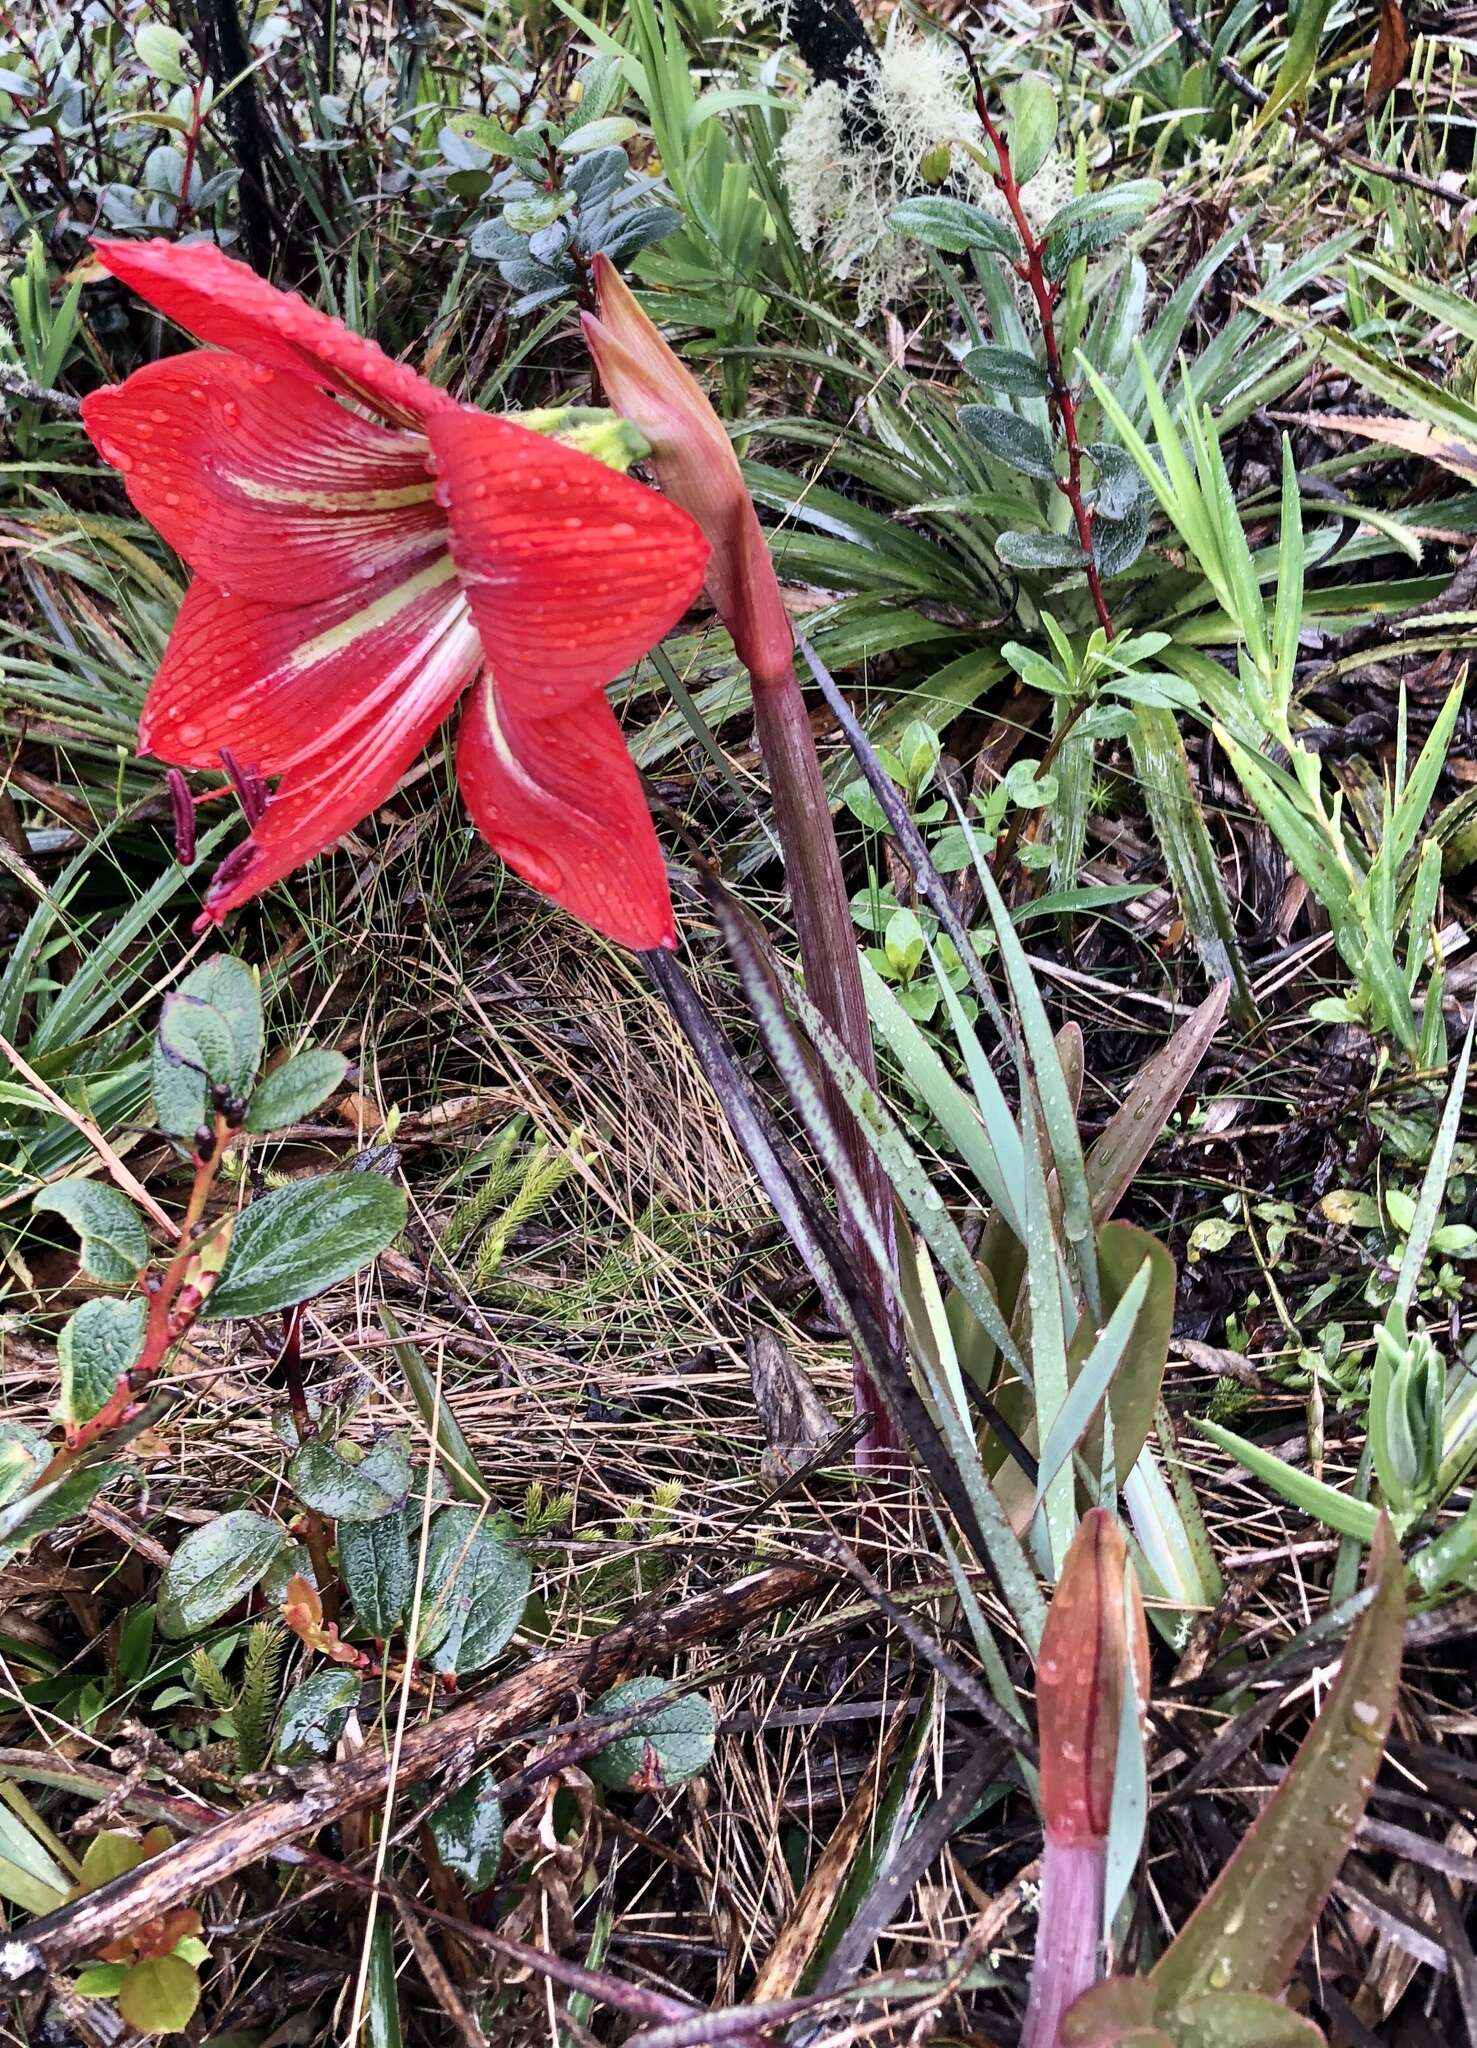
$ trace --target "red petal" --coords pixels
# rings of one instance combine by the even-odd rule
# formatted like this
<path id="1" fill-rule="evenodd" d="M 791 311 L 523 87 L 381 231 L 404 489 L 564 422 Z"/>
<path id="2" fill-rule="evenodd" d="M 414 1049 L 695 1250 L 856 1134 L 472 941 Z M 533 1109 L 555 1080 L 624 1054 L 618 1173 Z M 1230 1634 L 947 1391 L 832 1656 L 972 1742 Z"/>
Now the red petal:
<path id="1" fill-rule="evenodd" d="M 161 240 L 134 242 L 98 240 L 91 246 L 105 268 L 196 338 L 360 401 L 398 424 L 420 424 L 431 412 L 454 404 L 445 394 L 366 339 L 295 294 L 282 292 L 209 243 L 178 245 Z"/>
<path id="2" fill-rule="evenodd" d="M 674 945 L 675 934 L 662 857 L 637 774 L 607 701 L 598 694 L 550 719 L 532 717 L 484 673 L 471 691 L 462 717 L 457 758 L 458 781 L 474 822 L 503 860 L 535 888 L 611 939 L 639 951 Z"/>
<path id="3" fill-rule="evenodd" d="M 325 739 L 304 749 L 289 768 L 247 842 L 228 857 L 211 882 L 200 924 L 221 921 L 227 913 L 335 843 L 385 801 L 438 726 L 474 670 L 480 654 L 473 628 L 463 613 L 444 604 L 438 629 L 429 624 L 412 674 L 400 675 L 386 664 L 382 639 L 361 654 L 362 701 L 356 713 Z"/>
<path id="4" fill-rule="evenodd" d="M 305 603 L 350 587 L 383 570 L 393 571 L 439 546 L 445 534 L 445 514 L 434 502 L 424 437 L 392 431 L 358 417 L 299 378 L 249 364 L 237 355 L 200 351 L 153 364 L 83 400 L 83 421 L 100 454 L 122 472 L 131 501 L 187 562 L 236 594 Z"/>
<path id="5" fill-rule="evenodd" d="M 328 748 L 347 748 L 357 723 L 367 713 L 387 723 L 417 710 L 424 694 L 434 696 L 444 717 L 457 688 L 443 685 L 440 664 L 450 634 L 464 653 L 457 687 L 479 659 L 476 639 L 446 556 L 394 585 L 347 593 L 313 604 L 289 607 L 225 594 L 201 578 L 191 585 L 145 705 L 139 728 L 141 749 L 180 766 L 218 767 L 224 745 L 244 768 L 280 775 L 314 760 Z"/>
<path id="6" fill-rule="evenodd" d="M 462 407 L 427 421 L 442 501 L 450 512 L 453 556 L 470 600 L 503 703 L 516 699 L 527 715 L 538 716 L 575 705 L 640 658 L 679 618 L 701 588 L 709 548 L 694 520 L 659 495 L 579 451 L 509 422 Z"/>

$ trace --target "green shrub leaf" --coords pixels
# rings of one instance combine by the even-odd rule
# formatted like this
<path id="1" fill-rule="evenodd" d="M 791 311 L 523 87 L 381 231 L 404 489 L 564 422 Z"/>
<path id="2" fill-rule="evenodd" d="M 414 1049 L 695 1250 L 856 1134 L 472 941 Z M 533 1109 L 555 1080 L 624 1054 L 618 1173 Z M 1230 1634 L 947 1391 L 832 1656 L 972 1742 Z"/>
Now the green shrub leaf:
<path id="1" fill-rule="evenodd" d="M 88 1179 L 79 1178 L 60 1181 L 42 1190 L 33 1201 L 34 1212 L 59 1214 L 80 1238 L 82 1270 L 103 1285 L 129 1285 L 149 1258 L 149 1241 L 142 1221 L 133 1204 L 115 1187 Z"/>
<path id="2" fill-rule="evenodd" d="M 26 1550 L 37 1537 L 84 1513 L 95 1495 L 123 1469 L 116 1462 L 73 1469 L 33 1493 L 17 1490 L 0 1512 L 0 1563 Z"/>
<path id="3" fill-rule="evenodd" d="M 406 1197 L 398 1187 L 371 1172 L 340 1171 L 280 1188 L 247 1208 L 236 1222 L 226 1266 L 219 1284 L 208 1298 L 204 1315 L 213 1318 L 256 1315 L 287 1307 L 322 1292 L 351 1275 L 386 1249 L 405 1224 Z"/>
<path id="4" fill-rule="evenodd" d="M 1016 260 L 1022 255 L 1019 240 L 1012 229 L 972 204 L 940 194 L 906 199 L 893 210 L 888 223 L 895 232 L 920 240 L 939 250 L 957 254 L 978 249 Z"/>
<path id="5" fill-rule="evenodd" d="M 88 1420 L 106 1404 L 121 1377 L 135 1365 L 142 1352 L 148 1308 L 143 1297 L 99 1297 L 84 1304 L 64 1325 L 57 1339 L 61 1418 L 70 1428 Z"/>
<path id="6" fill-rule="evenodd" d="M 189 2023 L 199 2002 L 200 1988 L 196 1969 L 180 1956 L 168 1955 L 135 1963 L 126 1969 L 117 1994 L 120 2013 L 130 2025 L 147 2034 L 177 2033 Z"/>
<path id="7" fill-rule="evenodd" d="M 520 1622 L 532 1579 L 527 1558 L 500 1540 L 477 1510 L 469 1506 L 449 1506 L 438 1511 L 432 1521 L 426 1559 L 417 1654 L 429 1658 L 435 1670 L 458 1675 L 484 1668 L 505 1645 Z"/>
<path id="8" fill-rule="evenodd" d="M 292 1764 L 328 1754 L 339 1737 L 359 1694 L 360 1680 L 354 1671 L 331 1669 L 314 1673 L 290 1692 L 283 1704 L 273 1756 L 279 1763 Z"/>
<path id="9" fill-rule="evenodd" d="M 1043 430 L 1032 422 L 1001 408 L 967 405 L 960 409 L 959 420 L 964 429 L 993 456 L 1014 470 L 1042 481 L 1056 481 L 1056 468 L 1052 448 Z"/>
<path id="10" fill-rule="evenodd" d="M 192 1531 L 175 1551 L 161 1577 L 157 1610 L 158 1627 L 165 1637 L 180 1641 L 217 1621 L 249 1593 L 263 1577 L 286 1539 L 280 1525 L 248 1509 L 232 1511 Z"/>
<path id="11" fill-rule="evenodd" d="M 709 1701 L 698 1693 L 669 1701 L 606 1746 L 588 1766 L 592 1775 L 611 1788 L 627 1790 L 657 1790 L 680 1783 L 703 1770 L 711 1757 L 716 1735 L 716 1719 Z M 669 1690 L 666 1680 L 644 1675 L 612 1688 L 598 1700 L 595 1711 L 605 1713 L 627 1707 Z"/>
<path id="12" fill-rule="evenodd" d="M 414 1572 L 410 1539 L 410 1517 L 403 1510 L 370 1521 L 342 1520 L 337 1533 L 339 1566 L 349 1593 L 356 1624 L 380 1641 L 390 1636 L 406 1617 L 413 1596 Z"/>
<path id="13" fill-rule="evenodd" d="M 1002 89 L 1000 95 L 1006 115 L 1006 138 L 1016 179 L 1022 185 L 1035 175 L 1050 153 L 1055 141 L 1058 119 L 1057 93 L 1051 81 L 1038 73 L 1029 73 Z"/>
<path id="14" fill-rule="evenodd" d="M 252 1097 L 246 1121 L 247 1130 L 259 1133 L 281 1130 L 305 1118 L 341 1086 L 349 1064 L 344 1056 L 331 1049 L 317 1048 L 301 1052 L 265 1076 Z"/>
<path id="15" fill-rule="evenodd" d="M 45 1467 L 51 1455 L 51 1447 L 41 1434 L 22 1424 L 0 1424 L 0 1507 L 23 1494 Z"/>
<path id="16" fill-rule="evenodd" d="M 963 358 L 962 367 L 978 383 L 998 393 L 1010 395 L 1043 396 L 1050 389 L 1046 372 L 1034 357 L 1019 350 L 988 343 L 973 348 Z"/>
<path id="17" fill-rule="evenodd" d="M 495 1880 L 501 1858 L 504 1832 L 501 1808 L 494 1790 L 494 1773 L 484 1769 L 473 1776 L 465 1787 L 441 1804 L 428 1818 L 428 1827 L 444 1866 L 472 1892 L 483 1890 Z"/>
<path id="18" fill-rule="evenodd" d="M 350 1523 L 371 1523 L 398 1513 L 405 1506 L 413 1475 L 403 1439 L 392 1433 L 379 1438 L 362 1456 L 354 1455 L 355 1446 L 339 1449 L 321 1439 L 311 1439 L 295 1453 L 288 1466 L 288 1479 L 304 1505 L 334 1520 Z"/>

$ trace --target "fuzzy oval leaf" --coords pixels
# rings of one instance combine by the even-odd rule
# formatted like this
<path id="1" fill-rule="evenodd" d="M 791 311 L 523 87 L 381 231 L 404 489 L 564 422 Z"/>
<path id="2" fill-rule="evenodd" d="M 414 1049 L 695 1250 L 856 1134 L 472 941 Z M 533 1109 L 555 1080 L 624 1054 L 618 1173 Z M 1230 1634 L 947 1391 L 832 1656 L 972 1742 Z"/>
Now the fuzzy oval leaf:
<path id="1" fill-rule="evenodd" d="M 185 48 L 185 38 L 180 32 L 161 23 L 147 23 L 138 28 L 133 38 L 135 51 L 140 61 L 153 75 L 170 84 L 180 84 L 185 81 L 181 59 Z"/>
<path id="2" fill-rule="evenodd" d="M 1374 1598 L 1355 1623 L 1334 1684 L 1291 1766 L 1225 1868 L 1149 1976 L 1160 2013 L 1177 2013 L 1220 1992 L 1275 1994 L 1284 1988 L 1317 1921 L 1357 1829 L 1380 1765 L 1398 1693 L 1405 1614 L 1404 1568 L 1390 1521 L 1382 1514 L 1373 1538 L 1367 1576 Z"/>
<path id="3" fill-rule="evenodd" d="M 1056 481 L 1056 469 L 1052 448 L 1043 431 L 1032 422 L 1001 408 L 965 404 L 958 413 L 961 426 L 994 457 L 1015 471 L 1043 481 Z"/>
<path id="4" fill-rule="evenodd" d="M 304 1544 L 289 1539 L 284 1544 L 261 1581 L 261 1590 L 264 1601 L 271 1606 L 280 1608 L 287 1597 L 287 1589 L 292 1578 L 300 1576 L 311 1589 L 318 1590 L 309 1552 Z"/>
<path id="5" fill-rule="evenodd" d="M 286 1540 L 280 1525 L 248 1509 L 232 1511 L 192 1531 L 174 1552 L 160 1579 L 157 1610 L 158 1627 L 162 1635 L 175 1641 L 185 1638 L 216 1622 L 251 1591 L 263 1577 Z"/>
<path id="6" fill-rule="evenodd" d="M 142 1353 L 148 1305 L 142 1297 L 99 1297 L 84 1304 L 64 1325 L 57 1339 L 61 1418 L 70 1428 L 88 1420 L 103 1407 L 116 1388 L 119 1379 L 135 1365 Z"/>
<path id="7" fill-rule="evenodd" d="M 888 222 L 893 231 L 924 242 L 937 249 L 956 255 L 978 248 L 1016 261 L 1021 255 L 1019 240 L 1011 228 L 970 203 L 942 195 L 925 195 L 906 199 L 894 208 Z"/>
<path id="8" fill-rule="evenodd" d="M 506 1645 L 521 1619 L 532 1579 L 527 1558 L 499 1539 L 475 1507 L 451 1506 L 439 1510 L 432 1521 L 427 1549 L 417 1654 L 428 1657 L 436 1671 L 458 1675 L 482 1669 Z"/>
<path id="9" fill-rule="evenodd" d="M 349 1595 L 356 1623 L 379 1641 L 386 1639 L 401 1625 L 409 1610 L 415 1585 L 408 1514 L 404 1510 L 367 1521 L 342 1519 L 337 1534 L 339 1564 Z"/>
<path id="10" fill-rule="evenodd" d="M 494 1882 L 501 1858 L 504 1832 L 502 1812 L 494 1788 L 494 1773 L 485 1769 L 475 1774 L 461 1790 L 440 1805 L 428 1818 L 428 1825 L 442 1863 L 472 1892 L 481 1891 Z"/>
<path id="11" fill-rule="evenodd" d="M 1018 80 L 1004 87 L 1001 93 L 1006 119 L 1006 136 L 1015 177 L 1022 185 L 1035 175 L 1050 153 L 1055 141 L 1058 122 L 1058 102 L 1055 87 L 1049 79 L 1038 73 L 1028 73 Z"/>
<path id="12" fill-rule="evenodd" d="M 1059 534 L 1043 531 L 1008 530 L 997 536 L 996 555 L 1007 567 L 1029 571 L 1067 570 L 1084 567 L 1086 558 L 1074 534 Z"/>
<path id="13" fill-rule="evenodd" d="M 566 135 L 558 145 L 558 154 L 564 157 L 579 156 L 591 151 L 622 145 L 638 132 L 638 124 L 628 117 L 612 115 L 594 120 Z"/>
<path id="14" fill-rule="evenodd" d="M 350 1523 L 372 1523 L 402 1511 L 410 1490 L 412 1473 L 403 1439 L 393 1433 L 380 1437 L 360 1458 L 349 1457 L 319 1437 L 300 1446 L 288 1465 L 288 1480 L 304 1506 L 334 1520 Z"/>
<path id="15" fill-rule="evenodd" d="M 371 1172 L 340 1171 L 278 1189 L 246 1209 L 236 1221 L 227 1263 L 220 1282 L 208 1298 L 204 1314 L 212 1319 L 260 1314 L 297 1304 L 350 1276 L 385 1250 L 404 1226 L 406 1211 L 405 1195 L 396 1185 Z"/>
<path id="16" fill-rule="evenodd" d="M 1149 532 L 1149 509 L 1146 501 L 1140 500 L 1121 519 L 1099 514 L 1093 525 L 1093 550 L 1094 560 L 1101 575 L 1107 577 L 1122 575 L 1138 560 L 1147 544 Z"/>
<path id="17" fill-rule="evenodd" d="M 40 1433 L 22 1424 L 0 1424 L 0 1507 L 21 1496 L 45 1467 L 51 1456 L 51 1447 Z"/>
<path id="18" fill-rule="evenodd" d="M 211 1003 L 179 989 L 164 997 L 157 1034 L 158 1047 L 169 1061 L 198 1071 L 208 1082 L 230 1088 L 237 1064 L 234 1040 L 226 1016 Z"/>
<path id="19" fill-rule="evenodd" d="M 1071 263 L 1129 232 L 1162 195 L 1163 187 L 1155 179 L 1139 179 L 1077 197 L 1061 208 L 1048 225 L 1042 264 L 1048 276 L 1060 279 Z"/>
<path id="20" fill-rule="evenodd" d="M 0 1508 L 0 1564 L 25 1551 L 37 1537 L 84 1513 L 97 1493 L 124 1469 L 112 1462 L 100 1465 L 76 1467 L 33 1492 L 21 1492 Z"/>
<path id="21" fill-rule="evenodd" d="M 1045 371 L 1034 357 L 1018 350 L 987 342 L 974 348 L 962 358 L 962 367 L 977 382 L 997 392 L 1012 395 L 1041 396 L 1047 393 L 1049 385 Z"/>
<path id="22" fill-rule="evenodd" d="M 297 1685 L 284 1699 L 274 1750 L 275 1761 L 288 1765 L 329 1754 L 341 1734 L 360 1692 L 360 1680 L 354 1672 L 340 1668 L 316 1672 Z"/>
<path id="23" fill-rule="evenodd" d="M 142 1220 L 131 1201 L 111 1185 L 82 1178 L 59 1181 L 43 1189 L 33 1200 L 33 1212 L 58 1214 L 70 1225 L 81 1241 L 82 1271 L 105 1285 L 131 1284 L 148 1258 L 149 1244 Z"/>
<path id="24" fill-rule="evenodd" d="M 177 1955 L 167 1955 L 135 1963 L 127 1967 L 117 1993 L 118 2009 L 129 2025 L 146 2034 L 177 2033 L 187 2025 L 199 2004 L 200 1990 L 198 1974 L 192 1965 Z"/>
<path id="25" fill-rule="evenodd" d="M 669 1701 L 606 1746 L 588 1766 L 593 1777 L 613 1789 L 649 1791 L 676 1785 L 704 1770 L 712 1754 L 716 1735 L 716 1717 L 709 1701 L 702 1694 L 691 1694 Z M 668 1690 L 668 1682 L 654 1676 L 641 1676 L 610 1689 L 597 1701 L 595 1711 L 603 1713 L 627 1707 Z"/>
<path id="26" fill-rule="evenodd" d="M 233 1050 L 226 1072 L 219 1077 L 237 1094 L 247 1094 L 261 1059 L 263 1035 L 262 1004 L 256 976 L 251 968 L 234 955 L 221 954 L 202 962 L 180 983 L 180 993 L 212 1006 L 228 1025 Z"/>
<path id="27" fill-rule="evenodd" d="M 157 1033 L 151 1051 L 151 1082 L 155 1119 L 160 1129 L 172 1136 L 189 1139 L 206 1124 L 209 1107 L 206 1076 L 199 1066 L 190 1063 L 167 1050 Z"/>
<path id="28" fill-rule="evenodd" d="M 285 1129 L 310 1114 L 342 1085 L 349 1063 L 341 1053 L 328 1048 L 312 1048 L 296 1055 L 266 1075 L 252 1096 L 245 1127 L 255 1134 Z"/>

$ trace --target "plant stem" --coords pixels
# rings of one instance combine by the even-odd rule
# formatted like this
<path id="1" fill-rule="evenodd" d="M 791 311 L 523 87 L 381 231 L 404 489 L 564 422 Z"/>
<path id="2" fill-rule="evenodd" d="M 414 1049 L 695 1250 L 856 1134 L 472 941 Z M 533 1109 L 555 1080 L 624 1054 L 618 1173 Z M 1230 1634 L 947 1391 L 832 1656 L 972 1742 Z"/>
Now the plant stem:
<path id="1" fill-rule="evenodd" d="M 276 1365 L 287 1390 L 289 1407 L 300 1445 L 317 1435 L 317 1425 L 309 1412 L 301 1356 L 302 1303 L 283 1311 L 283 1345 Z M 325 1617 L 330 1623 L 338 1619 L 337 1581 L 331 1561 L 330 1526 L 317 1510 L 305 1509 L 302 1519 L 305 1545 L 310 1556 Z"/>
<path id="2" fill-rule="evenodd" d="M 827 796 L 804 698 L 791 662 L 767 679 L 753 675 L 753 703 L 759 744 L 768 777 L 806 985 L 815 1004 L 874 1088 L 877 1080 L 869 1022 L 849 904 Z M 894 1243 L 894 1216 L 890 1184 L 829 1072 L 821 1075 L 823 1095 L 885 1247 Z M 896 1454 L 898 1446 L 890 1418 L 859 1357 L 852 1356 L 855 1411 L 871 1418 L 873 1428 L 857 1445 L 856 1464 L 862 1470 Z M 889 1276 L 879 1270 L 859 1231 L 842 1212 L 840 1228 L 878 1322 L 896 1349 L 901 1338 Z"/>
<path id="3" fill-rule="evenodd" d="M 1054 321 L 1061 287 L 1046 275 L 1044 263 L 1045 238 L 1036 235 L 1027 216 L 1007 142 L 990 113 L 985 88 L 969 52 L 965 50 L 973 81 L 977 117 L 996 156 L 995 181 L 1008 207 L 1024 251 L 1024 260 L 1013 267 L 1032 293 L 1042 334 L 1051 404 L 1059 422 L 1068 460 L 1068 474 L 1056 484 L 1069 503 L 1083 555 L 1086 579 L 1098 620 L 1110 640 L 1115 634 L 1093 549 L 1094 510 L 1084 499 L 1081 476 L 1083 451 L 1078 428 L 1076 395 L 1064 371 Z"/>
<path id="4" fill-rule="evenodd" d="M 186 1274 L 201 1249 L 196 1237 L 223 1156 L 236 1128 L 218 1111 L 211 1120 L 209 1144 L 196 1155 L 192 1187 L 179 1230 L 178 1244 L 162 1276 L 149 1289 L 143 1344 L 137 1362 L 120 1377 L 106 1404 L 67 1438 L 29 1488 L 32 1493 L 60 1479 L 99 1441 L 131 1420 L 139 1408 L 141 1393 L 188 1331 L 203 1301 L 203 1291 L 185 1288 Z M 192 1302 L 181 1299 L 188 1292 L 197 1294 Z"/>
<path id="5" fill-rule="evenodd" d="M 1061 2020 L 1075 1999 L 1098 1980 L 1106 1861 L 1106 1842 L 1064 1842 L 1047 1831 L 1042 1860 L 1038 1932 L 1020 2048 L 1057 2048 Z"/>

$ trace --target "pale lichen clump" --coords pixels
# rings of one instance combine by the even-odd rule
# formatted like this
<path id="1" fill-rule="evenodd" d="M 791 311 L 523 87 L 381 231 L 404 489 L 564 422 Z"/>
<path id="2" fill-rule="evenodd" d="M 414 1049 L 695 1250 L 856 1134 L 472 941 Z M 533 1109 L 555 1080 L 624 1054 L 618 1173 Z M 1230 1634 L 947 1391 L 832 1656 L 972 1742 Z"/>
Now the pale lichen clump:
<path id="1" fill-rule="evenodd" d="M 891 230 L 889 220 L 896 205 L 944 177 L 947 191 L 1004 220 L 1008 212 L 990 173 L 971 151 L 984 149 L 967 67 L 957 47 L 940 37 L 918 35 L 895 20 L 876 67 L 869 66 L 845 87 L 825 81 L 807 93 L 781 145 L 784 177 L 795 229 L 805 248 L 820 251 L 835 279 L 855 283 L 860 320 L 904 294 L 928 268 L 923 247 Z M 1070 174 L 1053 154 L 1022 189 L 1027 216 L 1036 229 L 1071 196 Z"/>

